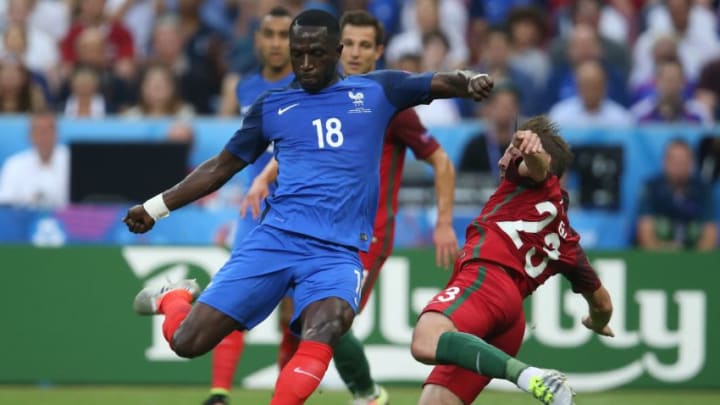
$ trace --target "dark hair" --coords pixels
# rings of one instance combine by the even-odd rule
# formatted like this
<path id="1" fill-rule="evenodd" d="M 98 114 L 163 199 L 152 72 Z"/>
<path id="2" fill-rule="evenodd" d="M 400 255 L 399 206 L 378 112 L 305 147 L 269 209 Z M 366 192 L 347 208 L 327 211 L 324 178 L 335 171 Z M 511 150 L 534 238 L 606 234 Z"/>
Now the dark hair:
<path id="1" fill-rule="evenodd" d="M 183 106 L 183 101 L 180 96 L 179 93 L 177 80 L 173 71 L 165 65 L 158 63 L 152 63 L 147 66 L 142 73 L 140 79 L 140 93 L 138 105 L 143 114 L 148 113 L 150 107 L 144 97 L 142 88 L 151 73 L 157 71 L 163 74 L 170 82 L 172 94 L 171 94 L 170 98 L 164 106 L 168 115 L 176 114 Z"/>
<path id="2" fill-rule="evenodd" d="M 507 17 L 507 24 L 509 31 L 511 40 L 514 41 L 512 27 L 516 23 L 524 21 L 528 21 L 536 26 L 540 37 L 538 40 L 539 44 L 545 42 L 548 32 L 548 23 L 544 14 L 536 8 L 531 6 L 525 7 L 514 7 Z"/>
<path id="3" fill-rule="evenodd" d="M 310 9 L 302 12 L 294 18 L 291 24 L 291 28 L 296 26 L 302 26 L 323 27 L 327 29 L 327 33 L 329 38 L 333 39 L 334 42 L 339 42 L 340 32 L 338 21 L 333 15 L 325 11 L 317 9 Z M 293 36 L 292 28 L 289 36 Z"/>
<path id="4" fill-rule="evenodd" d="M 550 171 L 558 177 L 562 176 L 570 165 L 574 157 L 567 143 L 560 135 L 558 126 L 543 115 L 530 118 L 517 129 L 522 130 L 529 130 L 537 134 L 546 152 L 551 156 Z"/>
<path id="5" fill-rule="evenodd" d="M 450 50 L 450 43 L 448 38 L 443 31 L 438 29 L 436 30 L 432 30 L 422 35 L 422 43 L 423 47 L 427 46 L 430 42 L 436 39 L 440 41 L 444 45 L 446 50 Z"/>
<path id="6" fill-rule="evenodd" d="M 266 15 L 266 16 L 279 17 L 291 17 L 291 15 L 289 11 L 285 8 L 281 6 L 274 6 Z"/>
<path id="7" fill-rule="evenodd" d="M 344 12 L 339 23 L 341 32 L 346 25 L 365 27 L 372 27 L 375 31 L 375 39 L 376 45 L 384 44 L 385 36 L 384 28 L 381 22 L 371 14 L 364 10 L 352 10 Z"/>

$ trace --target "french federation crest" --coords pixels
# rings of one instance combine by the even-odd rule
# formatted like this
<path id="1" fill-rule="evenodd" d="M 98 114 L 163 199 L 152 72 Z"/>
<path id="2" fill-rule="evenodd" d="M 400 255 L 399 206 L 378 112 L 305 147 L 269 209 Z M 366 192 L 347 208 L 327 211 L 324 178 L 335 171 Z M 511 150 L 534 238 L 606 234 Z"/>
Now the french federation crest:
<path id="1" fill-rule="evenodd" d="M 352 90 L 348 92 L 348 96 L 352 102 L 355 107 L 347 111 L 350 113 L 369 113 L 373 111 L 371 109 L 365 108 L 364 103 L 364 93 L 360 92 L 353 92 Z"/>

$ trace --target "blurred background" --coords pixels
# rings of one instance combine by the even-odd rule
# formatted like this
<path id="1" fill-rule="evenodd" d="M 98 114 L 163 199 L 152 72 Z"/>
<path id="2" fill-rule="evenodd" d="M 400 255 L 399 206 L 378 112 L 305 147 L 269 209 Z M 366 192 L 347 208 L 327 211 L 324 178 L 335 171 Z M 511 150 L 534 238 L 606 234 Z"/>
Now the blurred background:
<path id="1" fill-rule="evenodd" d="M 720 221 L 720 103 L 720 1 L 705 0 L 0 0 L 0 264 L 8 292 L 0 294 L 0 384 L 204 384 L 210 379 L 207 358 L 191 362 L 180 361 L 164 345 L 157 320 L 133 316 L 130 305 L 133 294 L 145 284 L 193 275 L 205 284 L 224 261 L 235 234 L 239 204 L 252 179 L 241 172 L 220 191 L 174 213 L 145 235 L 127 233 L 121 221 L 126 209 L 175 183 L 197 165 L 219 151 L 240 125 L 235 85 L 259 71 L 263 60 L 254 40 L 261 16 L 280 4 L 294 15 L 306 8 L 322 8 L 338 16 L 345 10 L 365 8 L 382 21 L 386 30 L 386 52 L 379 66 L 419 72 L 465 68 L 492 74 L 497 86 L 489 100 L 479 104 L 455 99 L 418 107 L 419 117 L 448 153 L 457 170 L 455 228 L 462 244 L 465 230 L 497 185 L 497 163 L 518 122 L 537 114 L 548 114 L 571 144 L 576 158 L 571 171 L 562 179 L 571 196 L 570 219 L 616 304 L 614 341 L 591 336 L 579 325 L 581 306 L 563 281 L 555 280 L 527 301 L 528 331 L 521 358 L 568 371 L 580 391 L 603 391 L 618 388 L 720 389 L 720 354 L 709 342 L 720 340 L 717 310 L 720 305 L 720 260 L 717 226 Z M 409 158 L 403 173 L 395 250 L 369 308 L 354 325 L 359 336 L 365 339 L 379 381 L 418 384 L 428 369 L 415 363 L 407 351 L 412 325 L 424 302 L 444 285 L 447 275 L 434 267 L 432 241 L 435 217 L 432 171 L 426 164 Z M 251 333 L 236 379 L 246 387 L 271 387 L 276 373 L 273 366 L 279 336 L 272 318 Z M 330 373 L 327 385 L 340 387 L 338 376 Z"/>

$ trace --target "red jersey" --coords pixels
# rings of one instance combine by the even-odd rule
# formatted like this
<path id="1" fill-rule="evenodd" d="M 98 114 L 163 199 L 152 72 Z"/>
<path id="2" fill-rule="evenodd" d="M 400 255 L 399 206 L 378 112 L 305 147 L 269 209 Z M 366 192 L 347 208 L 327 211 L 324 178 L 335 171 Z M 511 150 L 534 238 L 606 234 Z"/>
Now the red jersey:
<path id="1" fill-rule="evenodd" d="M 395 215 L 397 211 L 399 191 L 406 152 L 406 148 L 410 148 L 417 159 L 424 160 L 434 153 L 440 146 L 437 142 L 427 131 L 420 121 L 414 109 L 406 109 L 398 113 L 392 120 L 388 126 L 383 147 L 380 166 L 380 183 L 378 207 L 374 224 L 373 237 L 379 241 L 384 241 L 389 237 L 388 254 L 392 247 L 392 240 Z"/>
<path id="2" fill-rule="evenodd" d="M 569 225 L 567 214 L 567 194 L 562 190 L 557 176 L 551 175 L 541 183 L 519 175 L 518 168 L 522 158 L 516 158 L 508 168 L 505 178 L 488 201 L 479 216 L 472 221 L 466 232 L 466 242 L 461 255 L 463 261 L 479 259 L 496 263 L 504 267 L 514 280 L 523 297 L 530 295 L 536 288 L 554 274 L 561 273 L 570 281 L 574 292 L 587 293 L 595 291 L 601 284 L 579 243 L 580 237 Z"/>
<path id="3" fill-rule="evenodd" d="M 106 48 L 107 56 L 111 62 L 115 62 L 120 59 L 131 58 L 134 56 L 134 46 L 131 33 L 120 22 L 112 22 L 101 27 L 106 36 Z M 76 41 L 86 27 L 80 23 L 76 23 L 71 26 L 65 37 L 60 43 L 61 57 L 64 62 L 74 63 L 77 59 L 76 46 Z"/>

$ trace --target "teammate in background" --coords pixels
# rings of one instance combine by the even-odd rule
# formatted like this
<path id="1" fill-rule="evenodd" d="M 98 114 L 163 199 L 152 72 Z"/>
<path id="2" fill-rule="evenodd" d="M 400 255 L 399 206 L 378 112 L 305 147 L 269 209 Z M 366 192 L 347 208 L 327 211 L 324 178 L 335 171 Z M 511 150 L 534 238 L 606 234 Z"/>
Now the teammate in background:
<path id="1" fill-rule="evenodd" d="M 182 357 L 193 358 L 208 352 L 232 331 L 251 329 L 267 317 L 292 286 L 295 306 L 290 328 L 302 336 L 297 351 L 281 372 L 276 383 L 271 405 L 303 404 L 319 385 L 331 360 L 334 346 L 351 325 L 359 305 L 362 272 L 358 252 L 369 249 L 376 208 L 379 178 L 367 174 L 378 171 L 385 129 L 398 111 L 438 98 L 471 97 L 478 101 L 488 97 L 493 84 L 489 76 L 466 71 L 414 74 L 398 71 L 381 71 L 366 75 L 341 78 L 337 70 L 342 47 L 338 22 L 330 13 L 313 9 L 301 13 L 292 22 L 289 36 L 291 61 L 296 80 L 288 87 L 267 92 L 256 100 L 240 128 L 220 153 L 203 163 L 178 184 L 142 204 L 131 207 L 123 221 L 133 233 L 149 232 L 157 220 L 219 188 L 274 142 L 274 155 L 282 169 L 278 174 L 278 188 L 268 199 L 262 223 L 253 229 L 192 306 L 200 290 L 195 280 L 183 280 L 156 288 L 145 288 L 135 297 L 134 308 L 140 315 L 164 314 L 163 334 L 173 351 Z"/>
<path id="2" fill-rule="evenodd" d="M 245 78 L 238 83 L 235 91 L 240 113 L 244 117 L 252 104 L 259 95 L 270 89 L 285 87 L 291 83 L 294 78 L 289 53 L 289 31 L 292 18 L 287 10 L 281 7 L 274 7 L 261 19 L 259 28 L 255 34 L 255 45 L 263 67 L 256 73 Z M 228 403 L 228 394 L 231 388 L 235 371 L 244 346 L 244 332 L 234 331 L 224 338 L 213 350 L 212 361 L 212 377 L 209 397 L 203 404 L 208 405 L 223 405 Z M 247 234 L 260 223 L 256 218 L 241 216 L 237 222 L 233 249 L 239 248 Z M 246 169 L 248 178 L 253 180 L 272 158 L 272 150 L 268 149 L 259 156 L 257 160 Z M 296 345 L 283 350 L 293 352 L 298 341 L 285 343 Z M 286 321 L 281 328 L 288 329 Z M 234 104 L 233 108 L 236 112 L 238 106 Z"/>
<path id="3" fill-rule="evenodd" d="M 452 263 L 458 250 L 457 239 L 452 224 L 455 181 L 453 164 L 440 146 L 426 131 L 413 108 L 398 113 L 387 127 L 380 166 L 380 194 L 373 230 L 373 236 L 369 251 L 360 255 L 365 275 L 360 300 L 359 311 L 363 310 L 383 265 L 392 251 L 398 192 L 407 148 L 411 148 L 415 156 L 431 165 L 435 173 L 438 217 L 434 234 L 437 265 L 447 267 Z M 340 20 L 341 38 L 343 49 L 340 60 L 344 73 L 348 76 L 372 72 L 384 49 L 384 30 L 379 20 L 363 10 L 347 11 Z M 334 359 L 339 374 L 354 397 L 354 405 L 382 405 L 388 403 L 388 393 L 374 383 L 362 344 L 349 330 L 335 346 Z M 257 218 L 261 211 L 260 204 L 270 193 L 269 186 L 277 177 L 277 162 L 273 159 L 255 180 L 243 203 L 241 216 L 250 206 L 253 218 Z M 281 323 L 285 325 L 289 323 L 292 312 L 292 299 L 288 297 L 281 302 Z M 298 339 L 286 329 L 282 342 Z M 283 347 L 292 347 L 286 343 Z"/>
<path id="4" fill-rule="evenodd" d="M 522 343 L 525 325 L 522 301 L 551 276 L 561 272 L 570 282 L 574 292 L 582 294 L 589 306 L 589 315 L 582 320 L 583 325 L 601 335 L 614 336 L 608 324 L 612 311 L 611 299 L 592 268 L 579 242 L 579 235 L 570 227 L 566 213 L 568 204 L 567 194 L 561 189 L 559 180 L 573 159 L 568 144 L 560 137 L 556 126 L 545 117 L 530 118 L 514 135 L 511 143 L 498 163 L 502 181 L 480 214 L 467 228 L 465 244 L 455 264 L 454 272 L 444 289 L 427 304 L 416 325 L 411 346 L 413 356 L 422 363 L 436 365 L 425 382 L 419 405 L 454 405 L 471 403 L 493 377 L 511 381 L 545 404 L 560 405 L 573 404 L 573 392 L 561 372 L 529 366 L 514 358 Z"/>

